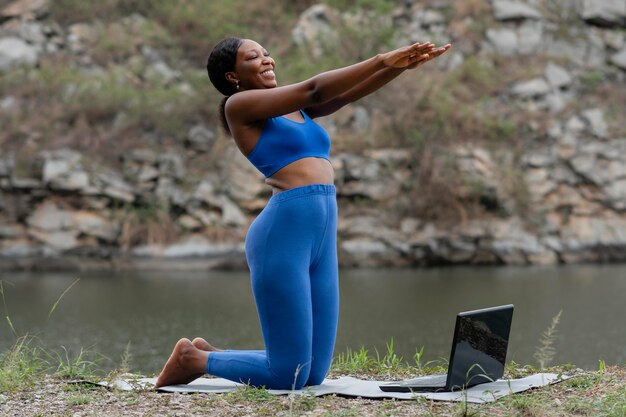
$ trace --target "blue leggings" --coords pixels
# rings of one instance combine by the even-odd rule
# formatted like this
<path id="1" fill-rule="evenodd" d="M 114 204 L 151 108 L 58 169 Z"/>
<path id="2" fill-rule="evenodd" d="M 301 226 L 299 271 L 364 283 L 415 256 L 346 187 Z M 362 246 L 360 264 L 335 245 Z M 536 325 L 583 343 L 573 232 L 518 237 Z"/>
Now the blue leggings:
<path id="1" fill-rule="evenodd" d="M 339 300 L 336 237 L 337 209 L 334 184 L 313 184 L 284 191 L 271 197 L 268 204 L 251 225 L 246 238 L 245 251 L 251 274 L 251 282 L 265 345 L 265 350 L 233 350 L 210 353 L 206 367 L 207 374 L 270 389 L 299 389 L 304 386 L 321 384 L 331 364 L 337 328 Z"/>

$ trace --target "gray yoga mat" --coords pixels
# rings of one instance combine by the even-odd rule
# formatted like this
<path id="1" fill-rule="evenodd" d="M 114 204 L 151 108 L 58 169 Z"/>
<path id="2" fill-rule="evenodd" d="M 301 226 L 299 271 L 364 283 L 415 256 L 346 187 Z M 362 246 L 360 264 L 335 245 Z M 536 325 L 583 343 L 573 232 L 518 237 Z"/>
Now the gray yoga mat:
<path id="1" fill-rule="evenodd" d="M 470 403 L 485 403 L 494 401 L 504 396 L 563 381 L 570 377 L 549 373 L 539 373 L 520 379 L 500 380 L 475 386 L 463 391 L 439 393 L 403 393 L 383 392 L 378 385 L 390 381 L 381 381 L 363 380 L 351 377 L 341 377 L 337 379 L 325 379 L 322 384 L 295 391 L 287 390 L 268 390 L 270 394 L 280 395 L 297 394 L 319 396 L 334 394 L 342 396 L 381 399 L 386 398 L 405 399 L 414 399 L 418 397 L 442 401 L 466 401 Z M 199 378 L 189 384 L 167 386 L 157 389 L 162 392 L 185 393 L 227 393 L 246 386 L 245 385 L 218 378 Z M 154 389 L 156 378 L 129 378 L 116 379 L 112 382 L 101 382 L 100 385 L 126 390 Z"/>

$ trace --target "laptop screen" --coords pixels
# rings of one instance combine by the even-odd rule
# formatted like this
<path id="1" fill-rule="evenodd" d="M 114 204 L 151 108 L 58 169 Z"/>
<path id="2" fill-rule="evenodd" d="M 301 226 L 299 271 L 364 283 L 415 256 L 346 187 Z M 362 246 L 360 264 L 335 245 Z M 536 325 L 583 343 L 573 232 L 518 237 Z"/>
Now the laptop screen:
<path id="1" fill-rule="evenodd" d="M 481 310 L 458 313 L 449 367 L 447 383 L 449 389 L 459 389 L 482 383 L 494 381 L 503 376 L 513 311 L 513 305 L 508 305 Z"/>

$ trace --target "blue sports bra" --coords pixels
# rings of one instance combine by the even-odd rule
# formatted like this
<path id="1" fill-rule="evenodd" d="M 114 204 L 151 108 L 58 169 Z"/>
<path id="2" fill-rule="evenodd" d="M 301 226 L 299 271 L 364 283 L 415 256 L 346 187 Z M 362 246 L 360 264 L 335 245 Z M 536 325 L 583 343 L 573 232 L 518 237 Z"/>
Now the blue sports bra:
<path id="1" fill-rule="evenodd" d="M 297 122 L 282 116 L 267 119 L 259 140 L 252 151 L 247 157 L 252 164 L 267 177 L 269 177 L 285 166 L 297 160 L 308 157 L 317 157 L 329 160 L 330 144 L 330 138 L 326 130 L 309 118 L 304 111 L 300 111 L 305 121 Z"/>

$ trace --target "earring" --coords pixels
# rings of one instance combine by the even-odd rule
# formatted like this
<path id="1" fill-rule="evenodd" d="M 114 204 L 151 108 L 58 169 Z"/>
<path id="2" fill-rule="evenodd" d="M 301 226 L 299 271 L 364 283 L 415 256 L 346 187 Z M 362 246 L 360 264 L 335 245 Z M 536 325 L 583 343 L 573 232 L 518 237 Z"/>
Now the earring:
<path id="1" fill-rule="evenodd" d="M 235 87 L 238 92 L 240 88 L 239 84 L 239 80 L 236 80 L 235 83 Z"/>

